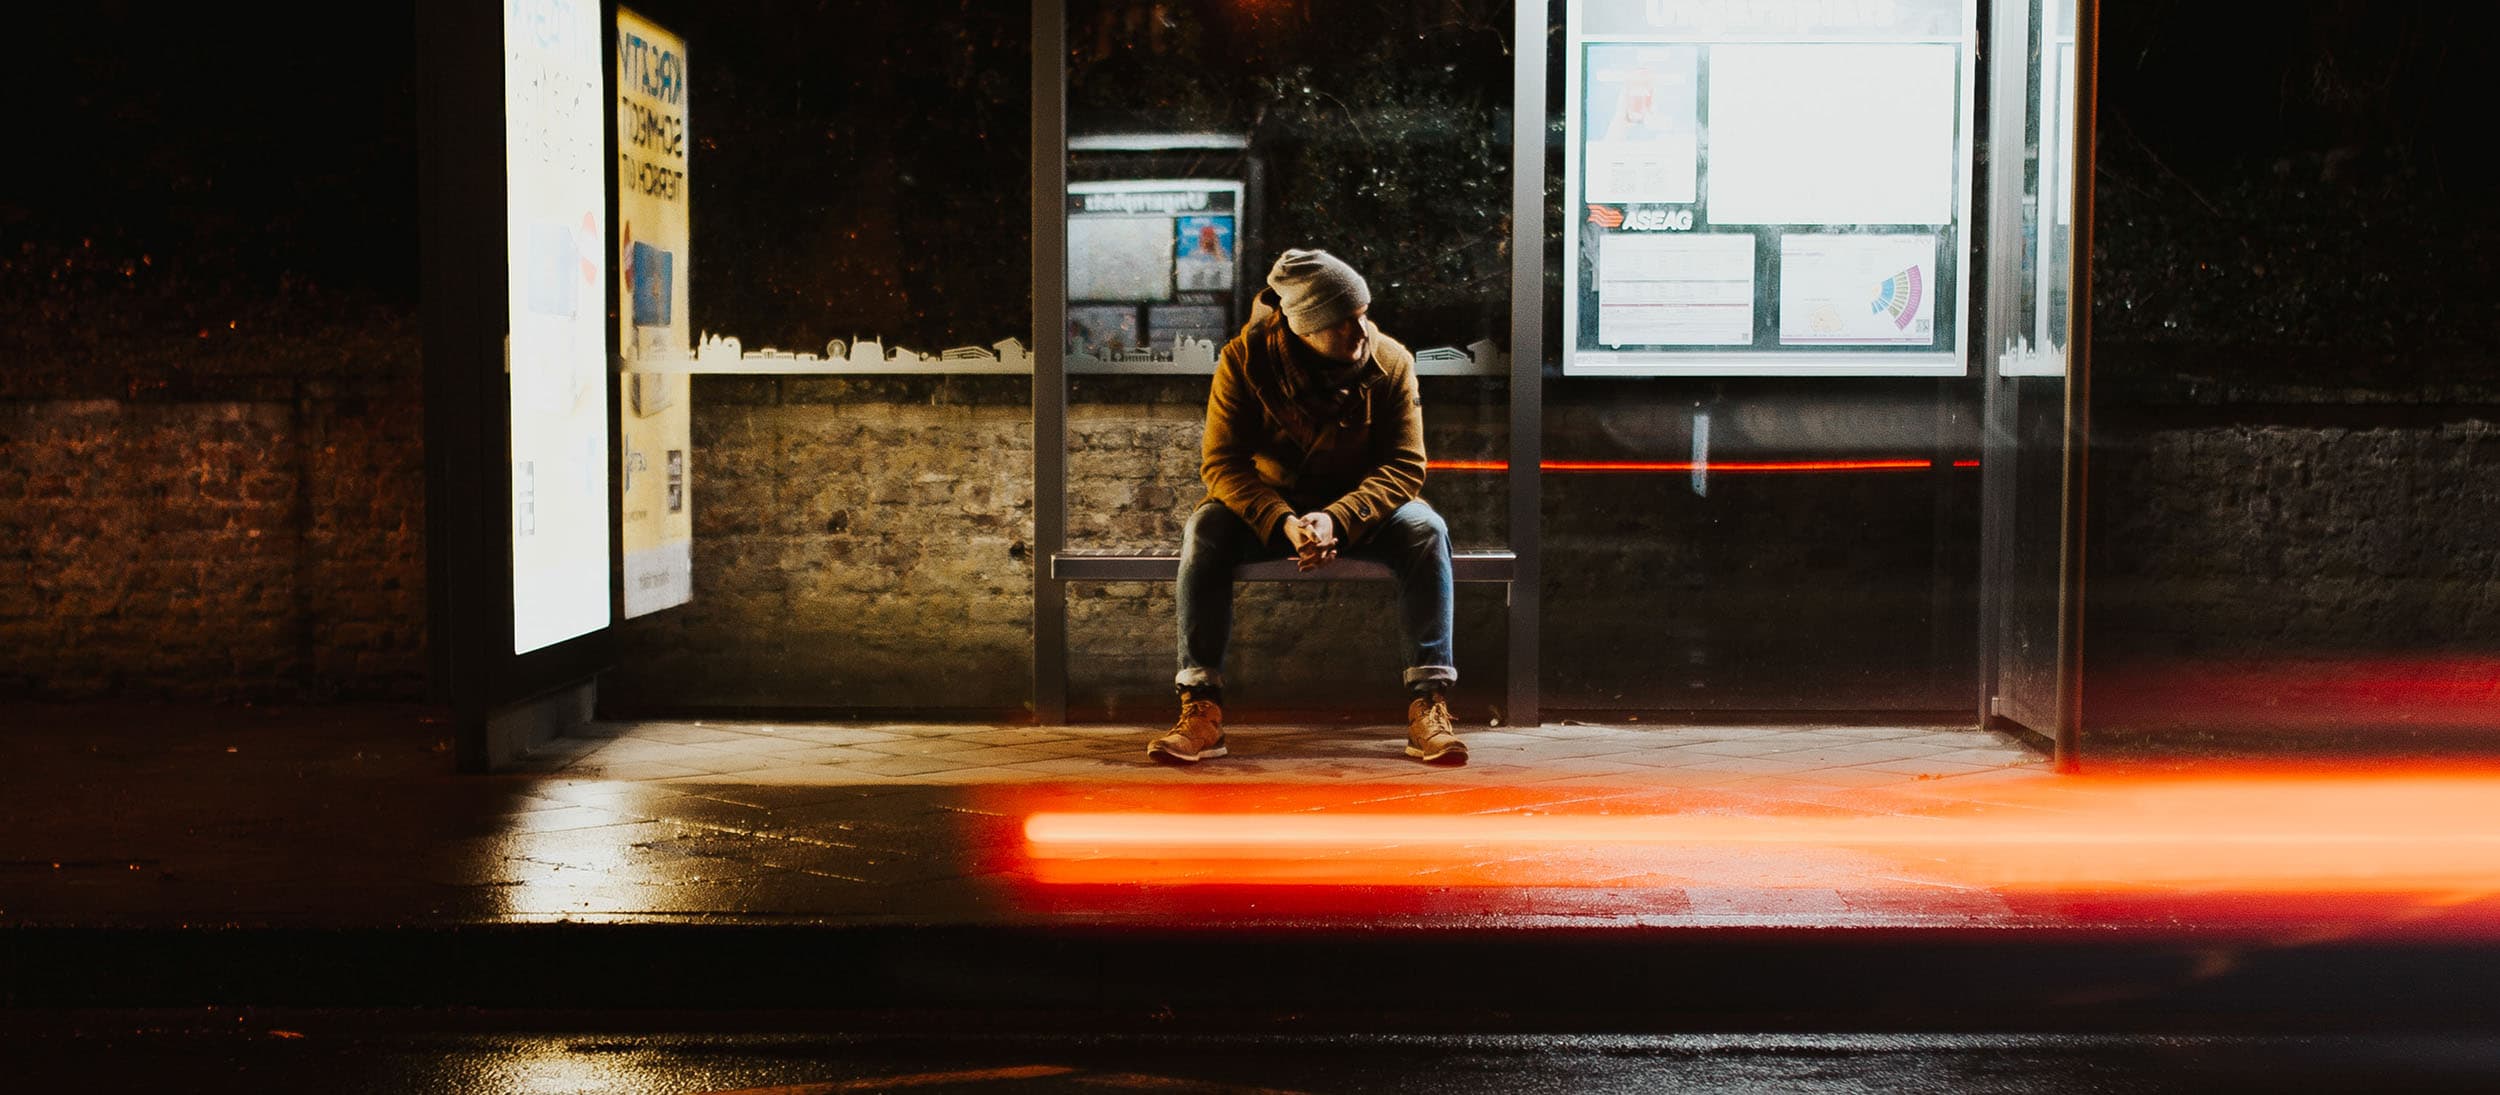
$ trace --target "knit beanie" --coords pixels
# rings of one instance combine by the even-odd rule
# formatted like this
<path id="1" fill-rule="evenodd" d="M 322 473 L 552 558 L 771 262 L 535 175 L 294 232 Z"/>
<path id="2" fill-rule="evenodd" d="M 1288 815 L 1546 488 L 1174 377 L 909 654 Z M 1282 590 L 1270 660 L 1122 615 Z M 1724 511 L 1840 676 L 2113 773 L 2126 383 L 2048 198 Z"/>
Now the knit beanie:
<path id="1" fill-rule="evenodd" d="M 1277 292 L 1289 329 L 1300 336 L 1336 326 L 1370 303 L 1371 298 L 1366 281 L 1347 264 L 1323 250 L 1288 249 L 1280 256 L 1268 275 L 1268 285 Z"/>

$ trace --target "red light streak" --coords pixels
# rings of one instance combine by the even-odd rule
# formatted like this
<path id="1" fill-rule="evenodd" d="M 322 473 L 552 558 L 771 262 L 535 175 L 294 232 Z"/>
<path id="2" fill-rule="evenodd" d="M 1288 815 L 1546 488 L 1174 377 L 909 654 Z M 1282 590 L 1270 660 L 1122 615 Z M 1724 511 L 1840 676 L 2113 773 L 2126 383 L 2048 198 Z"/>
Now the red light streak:
<path id="1" fill-rule="evenodd" d="M 1711 473 L 1812 473 L 1931 470 L 1939 465 L 1936 461 L 1919 459 L 1875 459 L 1859 460 L 1737 461 L 1709 462 L 1699 466 Z M 1694 461 L 1627 461 L 1549 460 L 1539 464 L 1542 471 L 1550 473 L 1678 473 L 1696 470 Z M 1427 462 L 1428 470 L 1450 472 L 1503 472 L 1510 469 L 1507 460 L 1445 460 Z M 1978 460 L 1954 461 L 1953 468 L 1978 468 Z"/>
<path id="2" fill-rule="evenodd" d="M 1592 799 L 1587 789 L 1515 792 L 1554 795 L 1552 806 L 1531 811 L 1507 800 L 1494 808 L 1466 793 L 1377 802 L 1381 788 L 1295 788 L 1271 805 L 1251 793 L 1212 803 L 1177 794 L 1155 809 L 1149 799 L 1033 804 L 1024 828 L 1031 878 L 1045 884 L 1365 886 L 1829 888 L 1838 872 L 1883 879 L 1905 890 L 1983 890 L 2000 894 L 2404 897 L 2427 907 L 2450 907 L 2500 896 L 2500 768 L 2457 766 L 2358 771 L 2256 767 L 2058 777 L 2040 771 L 1978 784 L 1913 783 L 1858 803 L 1875 809 L 1797 808 L 1731 812 L 1701 788 L 1627 788 Z"/>
<path id="3" fill-rule="evenodd" d="M 2218 739 L 2253 733 L 2260 742 L 2288 733 L 2359 740 L 2401 740 L 2412 734 L 2446 735 L 2459 744 L 2493 739 L 2500 720 L 2500 660 L 2484 653 L 2315 656 L 2276 659 L 2147 657 L 2114 662 L 2096 673 L 2090 686 L 2107 725 L 2152 730 L 2190 728 Z"/>

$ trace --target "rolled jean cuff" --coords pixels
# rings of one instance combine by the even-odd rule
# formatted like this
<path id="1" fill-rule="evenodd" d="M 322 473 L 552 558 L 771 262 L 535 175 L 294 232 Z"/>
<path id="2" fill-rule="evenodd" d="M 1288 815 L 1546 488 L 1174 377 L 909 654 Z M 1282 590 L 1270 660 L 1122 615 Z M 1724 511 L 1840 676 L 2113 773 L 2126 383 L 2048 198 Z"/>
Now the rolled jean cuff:
<path id="1" fill-rule="evenodd" d="M 1456 668 L 1449 666 L 1418 666 L 1407 669 L 1403 674 L 1404 683 L 1411 688 L 1417 685 L 1431 683 L 1445 685 L 1453 684 L 1457 678 Z"/>
<path id="2" fill-rule="evenodd" d="M 1222 687 L 1223 682 L 1219 671 L 1201 667 L 1189 667 L 1178 670 L 1174 679 L 1176 688 L 1213 688 Z"/>

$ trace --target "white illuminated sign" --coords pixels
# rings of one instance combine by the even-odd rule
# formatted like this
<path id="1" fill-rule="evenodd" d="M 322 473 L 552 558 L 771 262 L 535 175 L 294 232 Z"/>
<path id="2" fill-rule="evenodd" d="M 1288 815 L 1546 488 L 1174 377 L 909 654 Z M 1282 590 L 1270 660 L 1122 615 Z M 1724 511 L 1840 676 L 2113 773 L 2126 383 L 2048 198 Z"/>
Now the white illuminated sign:
<path id="1" fill-rule="evenodd" d="M 507 0 L 504 12 L 510 421 L 512 489 L 514 651 L 522 654 L 605 627 L 610 621 L 609 492 L 607 474 L 604 165 L 605 106 L 600 8 L 588 0 Z"/>
<path id="2" fill-rule="evenodd" d="M 1971 196 L 1976 0 L 1593 0 L 1568 5 L 1565 278 L 1565 372 L 1592 375 L 1961 375 L 1967 294 L 1960 269 Z"/>
<path id="3" fill-rule="evenodd" d="M 1711 162 L 1708 212 L 1717 225 L 1933 225 L 1953 222 L 1956 196 L 1956 50 L 1946 46 L 1741 46 L 1721 45 L 1710 50 Z"/>

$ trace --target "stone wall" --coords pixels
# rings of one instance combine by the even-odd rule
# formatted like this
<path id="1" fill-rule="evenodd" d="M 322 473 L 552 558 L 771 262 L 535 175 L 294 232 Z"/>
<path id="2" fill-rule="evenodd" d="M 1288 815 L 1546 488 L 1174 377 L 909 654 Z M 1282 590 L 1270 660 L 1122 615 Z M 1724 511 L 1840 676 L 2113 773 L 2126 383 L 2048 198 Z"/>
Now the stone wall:
<path id="1" fill-rule="evenodd" d="M 860 379 L 703 378 L 696 389 L 697 597 L 691 607 L 626 625 L 623 665 L 606 692 L 618 709 L 815 707 L 920 711 L 1017 709 L 1028 699 L 1031 565 L 1027 382 L 1019 377 Z M 1952 712 L 1970 702 L 1975 668 L 1978 473 L 1943 470 L 1824 476 L 1719 476 L 1702 496 L 1682 474 L 1551 474 L 1546 480 L 1543 689 L 1555 708 L 1699 711 L 1864 708 Z M 2144 657 L 2288 658 L 2476 645 L 2500 620 L 2496 425 L 2474 416 L 2358 427 L 2319 421 L 2253 424 L 2123 407 L 2105 413 L 2094 456 L 2091 622 L 2096 664 L 2120 671 Z M 1070 542 L 1091 547 L 1170 550 L 1194 501 L 1203 379 L 1085 378 L 1074 389 L 1070 417 Z M 1399 669 L 1389 589 L 1373 582 L 1243 586 L 1231 674 L 1242 701 L 1267 709 L 1364 712 Z M 1068 587 L 1072 701 L 1081 711 L 1150 719 L 1167 703 L 1174 625 L 1170 590 L 1159 583 L 1085 583 Z M 1641 409 L 1622 393 L 1559 400 L 1549 393 L 1548 456 L 1674 452 L 1687 408 Z M 1471 381 L 1434 381 L 1427 392 L 1436 458 L 1501 458 L 1506 411 L 1496 391 Z M 1460 591 L 1462 697 L 1480 719 L 1500 703 L 1505 610 L 1496 587 Z M 1464 547 L 1502 543 L 1500 474 L 1440 472 L 1427 488 Z M 1916 454 L 1952 422 L 1853 404 L 1861 449 Z M 1724 444 L 1765 446 L 1826 433 L 1803 411 L 1745 441 L 1743 413 L 1728 413 Z M 2351 408 L 2313 408 L 2310 419 L 2350 416 Z"/>
<path id="2" fill-rule="evenodd" d="M 409 314 L 326 309 L 316 322 L 242 312 L 236 326 L 140 324 L 70 313 L 37 317 L 76 338 L 12 341 L 20 367 L 0 379 L 0 690 L 31 697 L 416 698 L 425 694 L 422 403 Z M 1028 381 L 1015 377 L 838 379 L 705 377 L 695 391 L 696 602 L 625 625 L 608 695 L 618 709 L 763 708 L 1000 712 L 1027 702 L 1031 581 Z M 2447 381 L 2405 398 L 2306 380 L 2254 386 L 2210 354 L 2119 344 L 2102 348 L 2089 578 L 2094 681 L 2139 680 L 2145 667 L 2488 654 L 2500 629 L 2500 400 L 2461 357 L 2425 367 Z M 1704 498 L 1679 474 L 1548 476 L 1543 690 L 1555 707 L 1659 710 L 1861 707 L 1945 711 L 1965 704 L 1972 644 L 1976 474 L 1715 478 Z M 1202 379 L 1080 378 L 1071 398 L 1071 541 L 1096 547 L 1169 548 L 1199 493 L 1195 465 Z M 1232 672 L 1247 703 L 1368 716 L 1399 666 L 1385 585 L 1332 583 L 1245 587 Z M 1142 718 L 1165 704 L 1173 626 L 1170 590 L 1153 583 L 1070 587 L 1071 695 L 1081 710 Z M 1913 452 L 1954 429 L 1924 395 L 1900 404 L 1730 400 L 1717 422 L 1720 454 Z M 1575 382 L 1548 386 L 1548 456 L 1676 456 L 1692 403 L 1654 386 L 1602 390 Z M 1506 457 L 1500 386 L 1437 378 L 1425 390 L 1437 458 Z M 1497 589 L 1464 587 L 1460 599 L 1464 714 L 1483 719 L 1500 700 L 1505 611 Z M 1427 488 L 1464 547 L 1503 543 L 1501 475 L 1450 471 Z M 2194 686 L 2163 685 L 2103 714 L 2143 722 Z"/>
<path id="3" fill-rule="evenodd" d="M 987 712 L 1021 709 L 1030 701 L 1032 584 L 1029 381 L 1018 376 L 875 379 L 698 377 L 694 393 L 695 603 L 623 626 L 622 665 L 602 686 L 612 710 L 767 708 Z M 1188 512 L 1204 494 L 1196 472 L 1205 378 L 1082 378 L 1070 395 L 1069 542 L 1095 548 L 1174 550 Z M 1382 612 L 1334 610 L 1338 603 L 1387 603 L 1387 589 L 1367 582 L 1247 589 L 1241 603 L 1236 680 L 1271 683 L 1270 702 L 1299 709 L 1381 692 L 1403 666 Z M 1068 588 L 1072 700 L 1081 710 L 1115 712 L 1168 703 L 1173 623 L 1170 589 L 1155 583 L 1081 583 Z M 1474 490 L 1449 491 L 1463 545 L 1499 543 L 1497 477 L 1480 477 Z M 1465 590 L 1465 646 L 1498 651 L 1500 598 L 1492 590 Z M 1481 414 L 1450 415 L 1435 425 L 1434 446 L 1455 454 L 1483 452 Z M 1476 389 L 1475 382 L 1435 382 L 1436 387 Z"/>
<path id="4" fill-rule="evenodd" d="M 1001 711 L 1025 704 L 1030 676 L 1029 407 L 1023 378 L 969 377 L 862 380 L 703 377 L 695 388 L 696 600 L 689 607 L 625 625 L 622 665 L 603 691 L 612 710 L 807 708 Z M 1969 558 L 1976 476 L 1947 470 L 1871 477 L 1722 478 L 1703 496 L 1682 473 L 1559 475 L 1548 479 L 1544 662 L 1550 703 L 1581 708 L 1947 707 L 1968 687 L 1939 665 L 1968 665 Z M 1172 551 L 1202 488 L 1196 476 L 1204 378 L 1083 378 L 1074 383 L 1069 418 L 1069 543 L 1082 547 Z M 1240 589 L 1231 672 L 1236 702 L 1283 712 L 1387 710 L 1403 660 L 1385 583 L 1250 584 Z M 1163 583 L 1076 583 L 1067 588 L 1072 706 L 1117 717 L 1167 708 L 1175 627 L 1171 590 Z M 1568 456 L 1606 447 L 1678 456 L 1690 451 L 1683 405 L 1652 415 L 1611 390 L 1549 408 L 1549 436 L 1572 439 Z M 1508 411 L 1501 383 L 1440 377 L 1425 382 L 1429 447 L 1437 459 L 1505 459 Z M 1492 717 L 1503 695 L 1506 609 L 1499 586 L 1462 586 L 1458 604 L 1462 699 L 1472 717 Z M 1436 472 L 1426 489 L 1463 549 L 1505 544 L 1505 485 L 1499 472 Z M 1932 446 L 1938 419 L 1905 424 L 1859 412 L 1859 444 Z M 1743 444 L 1742 415 L 1725 435 Z"/>
<path id="5" fill-rule="evenodd" d="M 2465 417 L 2386 425 L 2121 423 L 2095 451 L 2092 615 L 2113 656 L 2236 658 L 2500 646 L 2500 419 Z"/>
<path id="6" fill-rule="evenodd" d="M 142 382 L 15 384 L 0 408 L 0 689 L 36 697 L 415 698 L 424 693 L 422 439 L 413 355 L 359 342 L 363 370 L 305 368 L 293 379 L 206 368 Z M 1012 377 L 848 379 L 708 377 L 696 390 L 697 597 L 691 607 L 628 623 L 608 695 L 617 706 L 1011 711 L 1027 702 L 1031 580 L 1028 382 Z M 2488 650 L 2500 627 L 2500 417 L 2465 404 L 2393 409 L 2318 404 L 2291 412 L 2139 403 L 2103 408 L 2096 440 L 2090 605 L 2095 673 L 2115 679 L 2143 665 Z M 1976 482 L 1881 476 L 1717 481 L 1705 501 L 1679 476 L 1553 475 L 1547 481 L 1544 689 L 1557 707 L 1698 709 L 1821 706 L 1951 707 L 1963 692 L 1969 589 L 1953 582 Z M 1199 380 L 1083 380 L 1071 405 L 1071 538 L 1090 547 L 1168 548 L 1195 499 Z M 1336 583 L 1244 587 L 1233 675 L 1257 705 L 1367 712 L 1398 667 L 1385 585 Z M 1069 588 L 1073 696 L 1082 709 L 1143 718 L 1164 703 L 1173 626 L 1168 588 L 1109 582 Z M 1473 381 L 1433 381 L 1433 447 L 1438 457 L 1502 457 L 1506 408 Z M 1494 588 L 1461 590 L 1463 697 L 1480 719 L 1499 701 L 1504 608 Z M 1438 473 L 1429 491 L 1467 547 L 1501 542 L 1499 474 Z M 1549 408 L 1554 438 L 1622 437 L 1623 410 L 1561 401 Z"/>
<path id="7" fill-rule="evenodd" d="M 690 502 L 696 515 L 694 603 L 622 626 L 623 667 L 606 679 L 604 697 L 614 707 L 831 707 L 966 710 L 1021 705 L 1029 672 L 1029 413 L 1020 379 L 999 377 L 893 379 L 699 377 L 694 388 Z"/>

